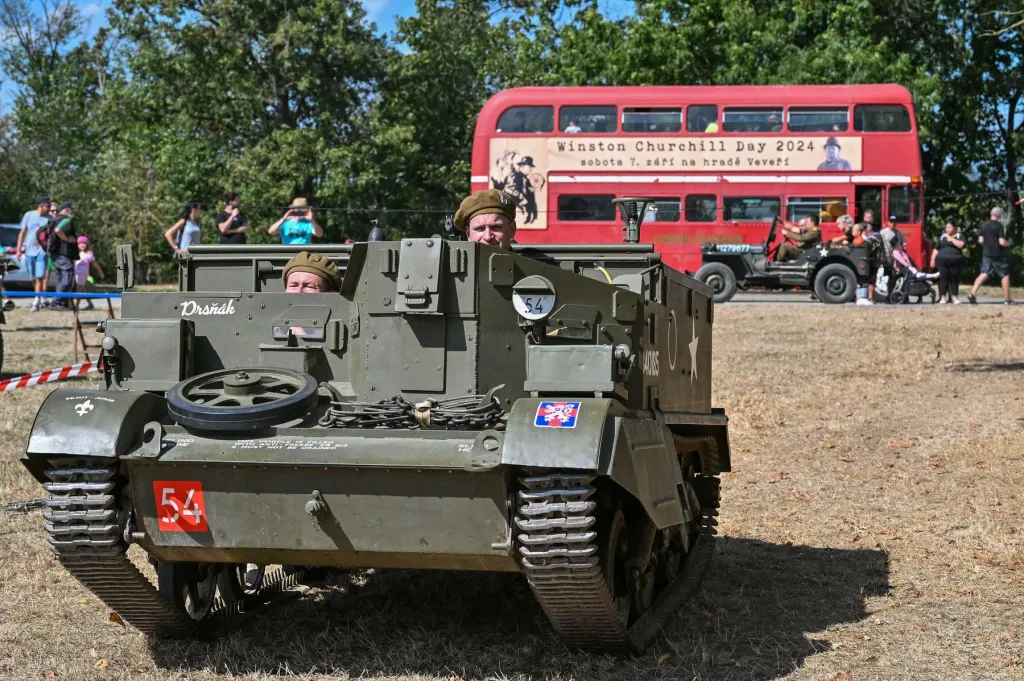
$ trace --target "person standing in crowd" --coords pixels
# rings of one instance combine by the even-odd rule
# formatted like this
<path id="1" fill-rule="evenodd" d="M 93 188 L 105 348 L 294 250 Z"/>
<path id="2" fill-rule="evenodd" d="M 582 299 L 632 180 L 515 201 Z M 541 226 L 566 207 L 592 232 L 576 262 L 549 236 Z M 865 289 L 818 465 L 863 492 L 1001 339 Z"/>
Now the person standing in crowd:
<path id="1" fill-rule="evenodd" d="M 22 219 L 16 247 L 17 254 L 23 258 L 23 263 L 33 280 L 33 284 L 36 295 L 30 308 L 32 312 L 38 311 L 42 300 L 39 294 L 46 292 L 43 288 L 43 280 L 46 270 L 46 251 L 43 245 L 39 242 L 38 232 L 49 224 L 48 216 L 51 202 L 50 197 L 44 195 L 38 197 L 36 203 L 36 209 L 26 212 Z"/>
<path id="2" fill-rule="evenodd" d="M 60 293 L 73 293 L 75 286 L 75 264 L 79 255 L 77 243 L 77 234 L 74 223 L 74 215 L 76 207 L 70 203 L 64 203 L 59 206 L 57 222 L 53 227 L 49 236 L 47 251 L 52 261 L 57 278 L 56 291 Z M 53 301 L 51 307 L 63 309 L 72 309 L 71 300 L 59 298 Z"/>
<path id="3" fill-rule="evenodd" d="M 1000 277 L 1005 305 L 1012 305 L 1014 301 L 1010 297 L 1010 271 L 1009 262 L 1006 252 L 1010 244 L 1006 238 L 1004 226 L 1001 221 L 1002 211 L 1000 207 L 994 207 L 991 211 L 989 220 L 980 227 L 978 241 L 982 246 L 982 263 L 981 272 L 975 280 L 967 299 L 972 305 L 977 303 L 976 297 L 978 290 L 990 276 Z"/>
<path id="4" fill-rule="evenodd" d="M 220 236 L 219 244 L 245 245 L 246 241 L 246 232 L 248 228 L 248 222 L 241 209 L 240 193 L 232 191 L 225 195 L 225 209 L 216 215 L 216 221 Z"/>
<path id="5" fill-rule="evenodd" d="M 280 232 L 282 245 L 309 245 L 313 237 L 321 238 L 325 235 L 323 230 L 314 219 L 312 211 L 306 199 L 301 197 L 295 199 L 282 217 L 267 229 L 268 233 L 274 235 Z"/>
<path id="6" fill-rule="evenodd" d="M 202 212 L 201 203 L 193 201 L 186 204 L 178 219 L 165 233 L 165 238 L 171 246 L 176 255 L 181 256 L 186 254 L 192 245 L 201 243 L 201 230 L 198 222 Z"/>
<path id="7" fill-rule="evenodd" d="M 49 206 L 48 219 L 49 223 L 45 230 L 46 234 L 44 249 L 47 249 L 46 260 L 46 268 L 43 279 L 42 287 L 43 291 L 48 291 L 49 287 L 49 279 L 54 269 L 51 255 L 48 250 L 49 238 L 59 219 L 58 212 L 58 204 L 51 199 Z M 44 240 L 40 236 L 40 243 L 44 243 Z"/>
<path id="8" fill-rule="evenodd" d="M 82 235 L 77 237 L 77 246 L 79 253 L 79 257 L 75 265 L 75 279 L 77 292 L 84 293 L 92 270 L 96 271 L 98 278 L 102 280 L 105 276 L 103 271 L 89 247 L 89 241 L 87 236 Z M 90 300 L 86 299 L 86 309 L 93 309 L 95 304 Z"/>
<path id="9" fill-rule="evenodd" d="M 966 243 L 952 220 L 948 220 L 940 237 L 936 248 L 932 251 L 931 266 L 939 272 L 939 303 L 944 304 L 948 303 L 959 304 L 958 295 L 959 284 L 962 276 L 962 268 L 966 261 L 963 251 Z"/>

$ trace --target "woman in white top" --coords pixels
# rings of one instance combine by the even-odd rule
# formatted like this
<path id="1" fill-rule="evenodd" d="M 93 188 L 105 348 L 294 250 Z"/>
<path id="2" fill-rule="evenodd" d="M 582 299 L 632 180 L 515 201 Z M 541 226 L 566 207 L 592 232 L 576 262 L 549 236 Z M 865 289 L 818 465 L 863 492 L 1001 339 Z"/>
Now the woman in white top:
<path id="1" fill-rule="evenodd" d="M 177 255 L 184 255 L 192 244 L 201 244 L 201 231 L 198 223 L 202 210 L 201 205 L 194 201 L 186 204 L 179 218 L 165 233 L 165 238 Z"/>

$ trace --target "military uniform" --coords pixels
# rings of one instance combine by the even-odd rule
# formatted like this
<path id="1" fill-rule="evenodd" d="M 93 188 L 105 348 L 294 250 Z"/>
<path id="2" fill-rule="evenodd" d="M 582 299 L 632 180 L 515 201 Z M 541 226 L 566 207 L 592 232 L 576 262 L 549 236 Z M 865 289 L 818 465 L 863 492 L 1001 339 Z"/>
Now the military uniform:
<path id="1" fill-rule="evenodd" d="M 787 237 L 798 244 L 783 242 L 778 249 L 776 260 L 780 262 L 791 261 L 798 259 L 802 252 L 811 247 L 820 240 L 821 234 L 820 228 L 816 227 L 806 228 L 802 233 L 792 233 Z"/>

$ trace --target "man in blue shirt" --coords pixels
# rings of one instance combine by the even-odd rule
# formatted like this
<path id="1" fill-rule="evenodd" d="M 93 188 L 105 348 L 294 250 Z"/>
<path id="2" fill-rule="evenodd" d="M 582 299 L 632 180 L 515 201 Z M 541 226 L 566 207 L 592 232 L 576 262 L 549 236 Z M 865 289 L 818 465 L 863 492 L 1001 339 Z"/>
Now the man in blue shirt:
<path id="1" fill-rule="evenodd" d="M 313 237 L 322 238 L 324 234 L 323 230 L 316 222 L 306 198 L 296 198 L 283 216 L 276 222 L 268 228 L 268 233 L 272 235 L 280 232 L 282 245 L 306 245 L 310 243 Z"/>
<path id="2" fill-rule="evenodd" d="M 46 272 L 46 261 L 47 255 L 45 246 L 39 242 L 38 234 L 39 230 L 49 225 L 50 197 L 46 196 L 39 196 L 36 202 L 37 208 L 25 213 L 20 223 L 21 229 L 19 233 L 16 250 L 17 254 L 23 257 L 23 265 L 33 279 L 34 290 L 37 295 L 33 300 L 30 311 L 38 311 L 41 301 L 39 294 L 43 292 L 43 283 Z"/>

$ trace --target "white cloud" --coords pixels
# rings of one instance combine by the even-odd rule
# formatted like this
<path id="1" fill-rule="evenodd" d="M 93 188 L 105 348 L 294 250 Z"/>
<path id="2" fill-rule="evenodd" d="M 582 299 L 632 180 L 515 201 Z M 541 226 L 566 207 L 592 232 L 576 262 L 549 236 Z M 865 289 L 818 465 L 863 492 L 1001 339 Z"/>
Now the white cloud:
<path id="1" fill-rule="evenodd" d="M 385 11 L 391 3 L 391 0 L 364 0 L 363 4 L 363 8 L 366 13 L 366 17 L 368 21 L 376 22 Z"/>

